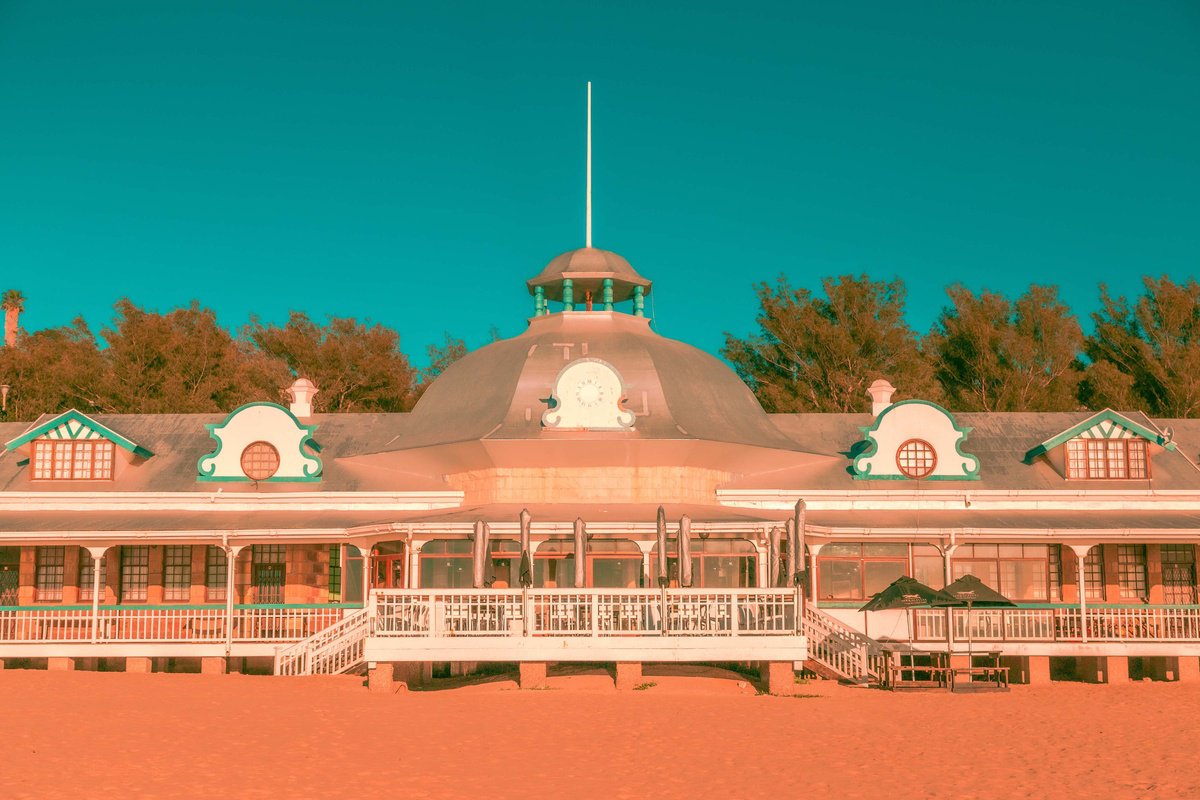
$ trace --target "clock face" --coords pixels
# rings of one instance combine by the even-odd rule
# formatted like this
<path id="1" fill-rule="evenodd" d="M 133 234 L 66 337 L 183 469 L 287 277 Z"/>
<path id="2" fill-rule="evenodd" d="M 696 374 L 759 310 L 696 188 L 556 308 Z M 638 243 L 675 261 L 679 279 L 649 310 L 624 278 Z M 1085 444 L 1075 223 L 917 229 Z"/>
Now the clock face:
<path id="1" fill-rule="evenodd" d="M 620 376 L 612 366 L 598 359 L 585 358 L 569 363 L 559 374 L 553 391 L 554 407 L 543 414 L 543 424 L 548 427 L 596 430 L 625 430 L 633 427 L 634 414 L 620 406 L 624 396 L 624 385 Z"/>

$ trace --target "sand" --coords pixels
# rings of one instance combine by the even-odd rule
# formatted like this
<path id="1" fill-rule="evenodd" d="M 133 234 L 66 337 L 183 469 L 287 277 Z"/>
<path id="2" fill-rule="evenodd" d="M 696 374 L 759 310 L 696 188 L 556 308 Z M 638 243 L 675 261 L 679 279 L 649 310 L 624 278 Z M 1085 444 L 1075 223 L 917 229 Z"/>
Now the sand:
<path id="1" fill-rule="evenodd" d="M 616 692 L 607 676 L 591 673 L 552 678 L 548 690 L 520 691 L 506 676 L 422 692 L 370 693 L 353 676 L 296 678 L 7 670 L 0 673 L 0 692 L 7 724 L 0 759 L 0 797 L 224 797 L 228 798 L 333 797 L 459 798 L 558 797 L 665 798 L 835 797 L 839 798 L 1200 797 L 1200 774 L 1193 759 L 1200 711 L 1200 685 L 1155 683 L 1102 686 L 1061 683 L 992 695 L 893 694 L 816 682 L 802 686 L 806 698 L 757 696 L 749 683 L 735 675 L 709 672 L 710 677 L 647 674 L 645 691 Z"/>

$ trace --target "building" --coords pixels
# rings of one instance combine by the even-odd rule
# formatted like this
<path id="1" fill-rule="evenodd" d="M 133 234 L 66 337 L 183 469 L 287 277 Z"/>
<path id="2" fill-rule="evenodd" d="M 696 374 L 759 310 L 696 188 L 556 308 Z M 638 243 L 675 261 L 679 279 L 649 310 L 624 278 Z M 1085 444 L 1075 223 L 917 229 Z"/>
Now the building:
<path id="1" fill-rule="evenodd" d="M 383 684 L 394 667 L 407 680 L 492 662 L 519 662 L 526 685 L 542 680 L 546 663 L 578 661 L 616 663 L 619 685 L 636 683 L 642 662 L 736 662 L 762 665 L 773 691 L 787 691 L 799 661 L 822 674 L 860 682 L 879 677 L 881 641 L 912 641 L 917 649 L 1000 652 L 1018 680 L 1047 681 L 1053 671 L 1092 680 L 1200 678 L 1200 621 L 1195 568 L 1200 518 L 1200 471 L 1188 455 L 1200 449 L 1200 421 L 1150 419 L 1138 412 L 956 414 L 917 397 L 893 402 L 893 386 L 876 381 L 871 414 L 767 414 L 727 364 L 653 331 L 643 309 L 652 284 L 616 253 L 587 247 L 559 255 L 527 284 L 535 309 L 525 333 L 469 353 L 436 380 L 410 414 L 313 414 L 314 385 L 301 378 L 289 390 L 289 405 L 257 402 L 221 415 L 90 415 L 76 411 L 0 427 L 0 653 L 6 664 L 163 669 L 198 663 L 207 671 L 268 665 L 285 675 L 367 668 Z M 1013 610 L 857 612 L 865 600 L 904 573 L 935 587 L 969 572 L 1020 603 Z"/>

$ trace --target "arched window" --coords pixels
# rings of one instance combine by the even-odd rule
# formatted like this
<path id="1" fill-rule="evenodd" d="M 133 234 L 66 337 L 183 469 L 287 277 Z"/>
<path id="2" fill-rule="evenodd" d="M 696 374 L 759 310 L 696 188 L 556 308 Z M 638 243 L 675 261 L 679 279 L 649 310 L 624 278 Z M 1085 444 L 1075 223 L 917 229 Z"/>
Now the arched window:
<path id="1" fill-rule="evenodd" d="M 697 588 L 744 588 L 757 586 L 757 550 L 751 542 L 742 539 L 710 538 L 690 540 L 692 562 L 693 586 Z M 673 554 L 668 557 L 668 570 L 672 586 L 678 586 L 678 560 Z M 657 544 L 651 552 L 651 574 L 655 574 L 657 559 Z M 673 553 L 676 546 L 674 542 L 668 541 L 668 550 Z"/>
<path id="2" fill-rule="evenodd" d="M 262 481 L 271 478 L 278 471 L 280 464 L 279 454 L 275 447 L 267 442 L 259 441 L 246 446 L 241 456 L 241 467 L 245 475 L 253 481 Z"/>
<path id="3" fill-rule="evenodd" d="M 937 461 L 936 454 L 933 448 L 928 442 L 918 439 L 910 439 L 902 444 L 898 449 L 896 458 L 898 467 L 902 474 L 910 478 L 917 479 L 924 478 L 931 474 L 936 466 Z"/>

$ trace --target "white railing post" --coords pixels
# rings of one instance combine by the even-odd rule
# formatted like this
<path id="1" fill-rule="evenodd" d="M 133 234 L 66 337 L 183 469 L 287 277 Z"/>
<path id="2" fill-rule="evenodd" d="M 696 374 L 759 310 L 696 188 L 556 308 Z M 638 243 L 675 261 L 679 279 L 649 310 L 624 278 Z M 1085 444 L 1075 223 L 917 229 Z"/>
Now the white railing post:
<path id="1" fill-rule="evenodd" d="M 1081 640 L 1084 643 L 1088 642 L 1089 635 L 1089 628 L 1087 615 L 1086 592 L 1086 572 L 1085 562 L 1087 554 L 1092 546 L 1069 545 L 1075 553 L 1077 558 L 1077 581 L 1079 601 Z"/>
<path id="2" fill-rule="evenodd" d="M 591 635 L 594 637 L 599 637 L 599 597 L 593 589 L 590 598 L 590 613 L 591 617 L 590 624 Z"/>
<path id="3" fill-rule="evenodd" d="M 739 618 L 740 612 L 737 593 L 732 593 L 730 600 L 730 631 L 732 637 L 738 637 L 740 630 Z"/>
<path id="4" fill-rule="evenodd" d="M 101 565 L 107 547 L 87 547 L 88 552 L 93 561 L 93 576 L 91 622 L 91 640 L 93 644 L 99 641 L 99 608 Z"/>
<path id="5" fill-rule="evenodd" d="M 243 545 L 226 545 L 227 562 L 226 593 L 225 650 L 227 658 L 231 650 L 233 635 L 234 607 L 234 599 L 236 583 L 236 565 L 238 555 L 242 549 Z"/>

